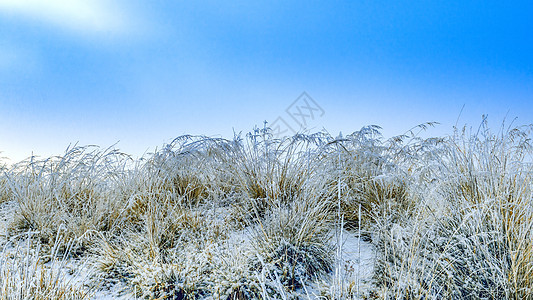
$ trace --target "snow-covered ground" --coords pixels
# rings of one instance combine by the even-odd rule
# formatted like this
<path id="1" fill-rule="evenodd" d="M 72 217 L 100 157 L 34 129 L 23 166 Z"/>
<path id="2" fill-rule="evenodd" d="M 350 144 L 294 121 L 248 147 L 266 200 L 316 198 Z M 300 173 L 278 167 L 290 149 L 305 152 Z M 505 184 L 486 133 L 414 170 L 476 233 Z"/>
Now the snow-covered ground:
<path id="1" fill-rule="evenodd" d="M 374 246 L 370 242 L 366 241 L 362 237 L 358 237 L 356 233 L 344 230 L 342 234 L 343 240 L 342 246 L 341 267 L 341 277 L 344 283 L 353 284 L 348 290 L 352 292 L 356 295 L 362 295 L 370 289 L 374 270 L 375 252 Z"/>
<path id="2" fill-rule="evenodd" d="M 2 247 L 5 243 L 7 239 L 7 232 L 8 224 L 12 221 L 16 207 L 16 203 L 13 201 L 10 201 L 6 202 L 0 203 L 0 244 Z"/>

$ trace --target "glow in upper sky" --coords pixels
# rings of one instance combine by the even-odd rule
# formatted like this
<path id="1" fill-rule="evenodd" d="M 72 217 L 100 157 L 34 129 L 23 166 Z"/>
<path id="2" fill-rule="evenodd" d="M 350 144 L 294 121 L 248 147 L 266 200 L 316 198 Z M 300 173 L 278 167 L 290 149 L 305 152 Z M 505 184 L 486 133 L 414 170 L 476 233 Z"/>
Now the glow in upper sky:
<path id="1" fill-rule="evenodd" d="M 26 18 L 32 22 L 41 22 L 55 25 L 59 29 L 76 31 L 81 32 L 89 32 L 102 33 L 108 31 L 122 31 L 126 26 L 121 18 L 120 8 L 109 5 L 109 1 L 89 0 L 45 0 L 2 0 L 0 3 L 0 9 L 5 12 L 21 19 Z"/>
<path id="2" fill-rule="evenodd" d="M 19 161 L 33 153 L 44 156 L 61 153 L 70 143 L 108 145 L 120 141 L 116 147 L 137 156 L 185 133 L 232 137 L 234 131 L 247 131 L 267 120 L 271 123 L 280 117 L 294 127 L 298 126 L 285 111 L 303 91 L 307 91 L 325 113 L 308 124 L 311 129 L 348 133 L 370 124 L 382 125 L 385 135 L 401 134 L 413 126 L 426 121 L 436 121 L 443 124 L 429 132 L 437 135 L 450 133 L 464 107 L 458 123 L 477 127 L 483 114 L 488 114 L 490 123 L 498 127 L 506 116 L 509 122 L 517 117 L 517 124 L 533 123 L 533 3 L 526 1 L 507 3 L 496 1 L 332 1 L 311 4 L 303 1 L 257 1 L 253 2 L 185 1 L 27 0 L 0 0 L 0 154 Z"/>

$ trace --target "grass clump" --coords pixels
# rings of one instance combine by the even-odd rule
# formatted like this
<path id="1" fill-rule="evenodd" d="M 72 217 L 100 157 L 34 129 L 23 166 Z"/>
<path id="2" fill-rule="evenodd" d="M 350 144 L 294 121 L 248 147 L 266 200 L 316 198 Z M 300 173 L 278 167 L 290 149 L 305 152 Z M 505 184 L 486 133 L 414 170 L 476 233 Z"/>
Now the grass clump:
<path id="1" fill-rule="evenodd" d="M 309 280 L 315 280 L 332 271 L 333 265 L 333 248 L 329 244 L 331 237 L 331 229 L 327 211 L 329 203 L 324 201 L 297 199 L 290 206 L 271 209 L 263 219 L 258 221 L 258 225 L 254 228 L 253 243 L 257 255 L 251 258 L 253 268 L 258 271 L 266 271 L 271 280 L 278 280 L 285 286 L 292 290 L 302 287 Z"/>
<path id="2" fill-rule="evenodd" d="M 498 134 L 492 134 L 484 123 L 476 135 L 458 132 L 445 140 L 443 145 L 433 149 L 430 180 L 417 182 L 421 195 L 414 217 L 401 219 L 397 222 L 382 222 L 379 231 L 381 235 L 378 244 L 380 248 L 376 278 L 386 298 L 440 298 L 463 299 L 467 298 L 510 299 L 527 299 L 531 297 L 533 261 L 531 257 L 532 245 L 532 220 L 531 166 L 523 160 L 530 152 L 528 132 L 521 129 L 504 130 Z"/>
<path id="3" fill-rule="evenodd" d="M 120 213 L 122 196 L 114 193 L 124 170 L 128 157 L 112 149 L 101 150 L 94 147 L 74 147 L 67 150 L 64 156 L 48 158 L 42 161 L 33 156 L 27 161 L 19 163 L 9 171 L 7 177 L 12 197 L 18 205 L 14 230 L 14 234 L 30 230 L 36 231 L 43 242 L 53 245 L 58 228 L 62 228 L 64 234 L 70 238 L 77 238 L 89 231 L 113 231 Z"/>
<path id="4" fill-rule="evenodd" d="M 28 299 L 51 300 L 62 299 L 66 300 L 75 299 L 91 299 L 94 293 L 95 289 L 84 285 L 84 283 L 90 284 L 86 277 L 79 276 L 82 280 L 76 282 L 72 279 L 76 274 L 70 276 L 66 268 L 68 252 L 62 255 L 57 251 L 61 248 L 71 249 L 74 244 L 58 239 L 56 242 L 50 255 L 43 255 L 40 250 L 40 243 L 37 242 L 29 235 L 24 242 L 13 248 L 6 245 L 0 253 L 0 299 Z M 78 271 L 78 275 L 82 273 L 83 265 Z"/>

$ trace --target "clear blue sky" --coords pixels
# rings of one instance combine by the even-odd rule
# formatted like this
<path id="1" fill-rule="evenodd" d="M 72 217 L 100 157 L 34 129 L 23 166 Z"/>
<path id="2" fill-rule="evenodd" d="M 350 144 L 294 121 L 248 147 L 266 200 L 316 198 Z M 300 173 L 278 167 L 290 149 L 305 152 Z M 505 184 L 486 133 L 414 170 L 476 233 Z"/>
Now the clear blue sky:
<path id="1" fill-rule="evenodd" d="M 0 0 L 0 154 L 18 160 L 33 153 L 43 156 L 62 153 L 69 143 L 109 145 L 119 141 L 118 148 L 137 156 L 185 133 L 232 137 L 233 130 L 246 132 L 266 120 L 272 122 L 280 116 L 291 122 L 285 110 L 305 90 L 325 112 L 307 125 L 316 129 L 324 128 L 333 133 L 349 133 L 369 124 L 381 125 L 386 135 L 400 134 L 420 122 L 435 121 L 443 124 L 430 132 L 436 135 L 449 133 L 464 106 L 459 124 L 479 125 L 482 114 L 488 114 L 490 123 L 497 127 L 506 115 L 509 120 L 517 117 L 520 124 L 533 123 L 533 1 L 327 1 L 312 3 L 308 1 L 257 1 L 253 2 L 187 1 L 22 0 Z"/>

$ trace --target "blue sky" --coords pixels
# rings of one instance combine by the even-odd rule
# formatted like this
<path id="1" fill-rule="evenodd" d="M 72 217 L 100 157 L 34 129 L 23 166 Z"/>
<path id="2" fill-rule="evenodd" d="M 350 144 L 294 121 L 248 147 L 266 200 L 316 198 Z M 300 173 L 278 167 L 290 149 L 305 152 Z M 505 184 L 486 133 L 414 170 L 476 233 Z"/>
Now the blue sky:
<path id="1" fill-rule="evenodd" d="M 280 117 L 297 128 L 285 110 L 305 90 L 325 113 L 310 120 L 307 128 L 349 133 L 371 123 L 383 126 L 385 135 L 401 134 L 413 126 L 426 121 L 436 121 L 442 124 L 428 134 L 440 135 L 450 133 L 464 105 L 459 123 L 478 127 L 482 114 L 487 114 L 492 125 L 498 127 L 506 115 L 509 122 L 516 117 L 519 125 L 533 122 L 533 1 L 463 1 L 327 1 L 312 3 L 305 1 L 265 1 L 243 2 L 193 1 L 20 0 L 0 0 L 0 154 L 19 161 L 32 153 L 43 156 L 62 153 L 70 143 L 109 146 L 120 140 L 117 146 L 125 152 L 139 155 L 185 133 L 231 137 L 234 131 L 248 131 L 265 120 L 272 122 Z"/>

